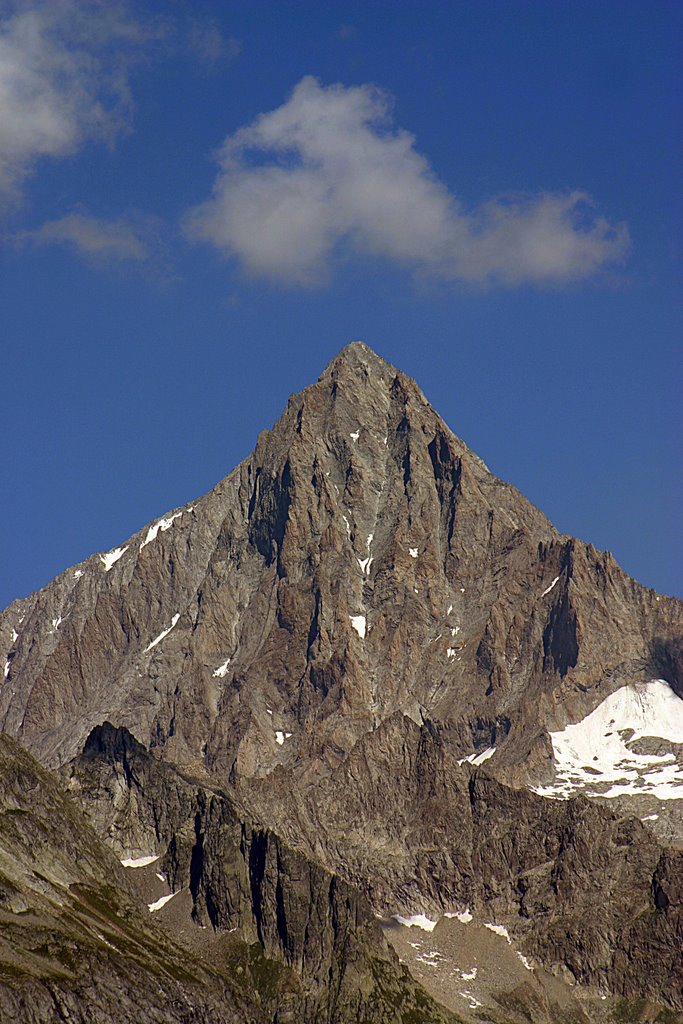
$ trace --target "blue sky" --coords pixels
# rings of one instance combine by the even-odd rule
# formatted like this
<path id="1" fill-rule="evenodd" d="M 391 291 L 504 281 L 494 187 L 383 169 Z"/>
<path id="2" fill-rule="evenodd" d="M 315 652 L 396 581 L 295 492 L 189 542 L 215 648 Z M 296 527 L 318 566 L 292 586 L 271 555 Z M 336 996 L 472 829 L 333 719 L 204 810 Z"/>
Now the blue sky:
<path id="1" fill-rule="evenodd" d="M 661 592 L 681 594 L 681 418 L 682 260 L 680 3 L 570 0 L 391 3 L 125 3 L 66 0 L 0 2 L 0 340 L 3 374 L 3 524 L 0 553 L 0 606 L 31 591 L 88 554 L 112 548 L 150 519 L 205 492 L 253 448 L 259 430 L 272 425 L 291 394 L 312 381 L 341 346 L 360 338 L 416 379 L 444 419 L 500 476 L 516 485 L 563 530 L 611 551 L 628 572 Z"/>

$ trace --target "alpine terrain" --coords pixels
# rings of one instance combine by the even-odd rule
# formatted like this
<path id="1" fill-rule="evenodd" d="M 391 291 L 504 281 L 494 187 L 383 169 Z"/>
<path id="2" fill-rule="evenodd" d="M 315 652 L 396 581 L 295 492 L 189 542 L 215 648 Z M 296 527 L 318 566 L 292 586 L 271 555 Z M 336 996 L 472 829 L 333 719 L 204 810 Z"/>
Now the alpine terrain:
<path id="1" fill-rule="evenodd" d="M 683 602 L 657 594 L 628 577 L 609 554 L 558 532 L 514 487 L 497 479 L 431 408 L 416 383 L 356 341 L 336 356 L 317 382 L 290 399 L 276 426 L 260 435 L 254 451 L 209 493 L 65 571 L 41 591 L 12 603 L 0 616 L 0 729 L 0 1019 L 4 1022 L 200 1022 L 204 1024 L 378 1024 L 683 1022 Z"/>

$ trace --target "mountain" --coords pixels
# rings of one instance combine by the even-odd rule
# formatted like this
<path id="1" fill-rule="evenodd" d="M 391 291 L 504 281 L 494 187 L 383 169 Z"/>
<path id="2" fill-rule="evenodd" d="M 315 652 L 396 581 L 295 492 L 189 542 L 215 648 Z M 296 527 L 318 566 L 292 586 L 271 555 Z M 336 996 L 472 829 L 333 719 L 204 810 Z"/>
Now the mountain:
<path id="1" fill-rule="evenodd" d="M 391 945 L 436 999 L 465 1021 L 682 1020 L 683 658 L 683 603 L 638 585 L 605 553 L 559 533 L 516 489 L 497 479 L 436 414 L 415 383 L 357 341 L 338 354 L 316 383 L 291 399 L 276 426 L 260 435 L 254 452 L 207 495 L 162 517 L 108 552 L 91 556 L 30 597 L 13 602 L 0 617 L 0 648 L 5 650 L 5 681 L 0 691 L 0 725 L 84 810 L 96 840 L 123 862 L 159 856 L 165 883 L 180 891 L 158 918 L 184 899 L 184 941 L 194 943 L 198 932 L 239 936 L 306 989 L 292 1020 L 387 1020 L 441 1019 L 435 1005 L 398 962 Z M 474 976 L 462 956 L 476 946 L 482 960 Z M 145 866 L 124 873 L 153 882 L 157 872 Z M 491 961 L 506 965 L 483 982 Z M 276 1015 L 287 1002 L 275 992 Z"/>

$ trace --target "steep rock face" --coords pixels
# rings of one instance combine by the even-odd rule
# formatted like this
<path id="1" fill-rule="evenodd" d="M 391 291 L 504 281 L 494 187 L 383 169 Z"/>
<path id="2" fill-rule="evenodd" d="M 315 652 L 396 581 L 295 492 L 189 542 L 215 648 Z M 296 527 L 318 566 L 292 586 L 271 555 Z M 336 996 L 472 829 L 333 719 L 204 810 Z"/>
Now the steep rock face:
<path id="1" fill-rule="evenodd" d="M 157 1024 L 265 1024 L 266 1018 L 252 993 L 178 946 L 138 906 L 134 893 L 129 890 L 124 870 L 108 848 L 98 838 L 77 805 L 65 795 L 53 777 L 7 736 L 0 736 L 0 1019 L 19 1024 L 49 1024 L 59 1021 L 87 1024 L 95 1019 L 102 1024 L 126 1024 L 135 1019 Z"/>
<path id="2" fill-rule="evenodd" d="M 513 843 L 526 851 L 508 879 L 482 854 L 484 824 L 473 806 L 466 758 L 487 757 L 486 772 L 515 787 L 550 783 L 555 772 L 550 732 L 582 719 L 617 688 L 661 676 L 682 696 L 683 604 L 642 587 L 625 575 L 609 555 L 559 533 L 517 490 L 498 480 L 436 414 L 415 384 L 358 342 L 342 351 L 314 385 L 292 399 L 274 429 L 261 435 L 254 452 L 207 496 L 161 519 L 115 549 L 70 569 L 37 594 L 11 605 L 0 618 L 0 639 L 6 652 L 5 684 L 0 690 L 0 724 L 48 765 L 64 765 L 80 751 L 91 730 L 105 720 L 126 728 L 158 757 L 230 793 L 242 821 L 251 820 L 368 895 L 379 912 L 472 901 L 524 919 L 519 890 L 525 870 L 543 880 L 532 898 L 544 924 L 537 933 L 518 925 L 541 957 L 570 965 L 576 976 L 632 991 L 648 980 L 607 957 L 608 942 L 656 947 L 651 926 L 637 918 L 627 936 L 623 915 L 610 920 L 606 944 L 588 935 L 583 952 L 572 937 L 572 914 L 584 912 L 584 897 L 559 900 L 556 877 L 534 859 L 533 815 L 567 848 L 570 806 L 503 787 L 496 791 L 509 823 L 523 816 Z M 637 908 L 654 913 L 644 893 L 656 875 L 668 906 L 654 905 L 666 964 L 679 925 L 670 863 L 637 831 L 637 863 L 623 881 Z M 611 852 L 606 862 L 570 872 L 578 890 L 601 894 L 620 847 L 615 815 L 596 811 L 584 836 L 585 856 L 607 828 Z M 137 825 L 131 815 L 114 842 L 135 847 Z M 124 800 L 131 787 L 120 767 L 112 783 Z M 681 800 L 666 800 L 658 811 L 661 818 Z M 274 846 L 263 863 L 278 859 Z"/>
<path id="3" fill-rule="evenodd" d="M 153 851 L 162 854 L 156 866 L 164 872 L 172 891 L 189 890 L 195 923 L 216 933 L 237 933 L 246 943 L 258 943 L 268 958 L 284 963 L 302 982 L 296 998 L 296 1020 L 306 1024 L 325 1020 L 342 1024 L 359 1021 L 398 1024 L 404 1016 L 418 1024 L 444 1024 L 455 1019 L 432 1003 L 397 962 L 361 893 L 287 845 L 273 833 L 242 820 L 227 796 L 182 776 L 170 766 L 156 760 L 126 731 L 106 724 L 92 732 L 81 755 L 61 772 L 72 793 L 80 798 L 96 828 L 119 853 Z"/>

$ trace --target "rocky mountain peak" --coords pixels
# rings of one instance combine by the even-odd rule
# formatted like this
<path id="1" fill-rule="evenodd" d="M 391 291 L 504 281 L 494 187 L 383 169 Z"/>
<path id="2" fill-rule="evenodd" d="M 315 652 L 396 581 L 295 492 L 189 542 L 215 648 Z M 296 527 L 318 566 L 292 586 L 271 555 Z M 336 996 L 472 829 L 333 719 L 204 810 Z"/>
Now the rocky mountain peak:
<path id="1" fill-rule="evenodd" d="M 589 712 L 595 695 L 650 670 L 655 645 L 662 664 L 671 650 L 681 606 L 650 597 L 596 550 L 558 535 L 548 520 L 515 489 L 494 477 L 430 406 L 416 383 L 357 341 L 336 355 L 317 382 L 291 398 L 274 428 L 261 434 L 254 452 L 208 495 L 161 518 L 109 552 L 93 556 L 3 615 L 7 683 L 0 693 L 0 714 L 4 727 L 52 763 L 74 756 L 93 727 L 108 719 L 173 761 L 202 762 L 212 771 L 232 777 L 266 778 L 279 768 L 305 777 L 311 769 L 334 771 L 363 736 L 396 715 L 445 731 L 463 758 L 497 747 L 496 764 L 517 779 L 553 770 L 547 729 L 563 726 L 575 711 Z M 620 638 L 625 617 L 633 620 L 627 646 Z M 655 618 L 657 645 L 644 621 Z"/>
<path id="2" fill-rule="evenodd" d="M 669 894 L 672 868 L 650 833 L 670 841 L 683 836 L 682 604 L 638 585 L 607 554 L 560 533 L 515 488 L 497 479 L 441 419 L 412 380 L 356 341 L 338 354 L 316 382 L 291 398 L 276 425 L 260 435 L 254 451 L 208 494 L 165 515 L 106 552 L 94 554 L 0 616 L 0 641 L 5 651 L 5 683 L 0 689 L 0 725 L 47 766 L 60 768 L 99 809 L 104 827 L 114 814 L 132 849 L 189 843 L 186 861 L 170 858 L 179 879 L 187 866 L 196 908 L 219 897 L 200 892 L 200 869 L 213 797 L 186 792 L 181 778 L 229 795 L 232 826 L 242 815 L 363 892 L 376 912 L 420 917 L 475 910 L 518 930 L 535 956 L 570 964 L 574 977 L 593 980 L 612 975 L 625 992 L 644 990 L 635 968 L 611 960 L 616 945 L 654 958 L 660 919 L 641 916 L 632 931 L 628 900 L 614 907 L 606 940 L 586 926 L 574 940 L 565 919 L 588 921 L 586 908 L 601 904 L 615 872 L 627 879 L 639 912 L 660 890 Z M 650 909 L 663 915 L 668 956 L 644 987 L 675 977 L 671 937 L 680 926 L 673 896 Z M 182 806 L 171 827 L 162 806 L 172 791 Z M 234 928 L 227 895 L 213 920 Z M 255 862 L 265 855 L 262 836 L 254 847 Z M 145 784 L 130 766 L 144 764 Z M 639 854 L 622 861 L 632 844 Z"/>
<path id="3" fill-rule="evenodd" d="M 352 371 L 361 370 L 376 379 L 385 377 L 390 378 L 396 376 L 399 371 L 383 358 L 376 353 L 365 342 L 358 340 L 349 343 L 340 350 L 327 365 L 320 376 L 320 380 L 347 370 Z"/>

